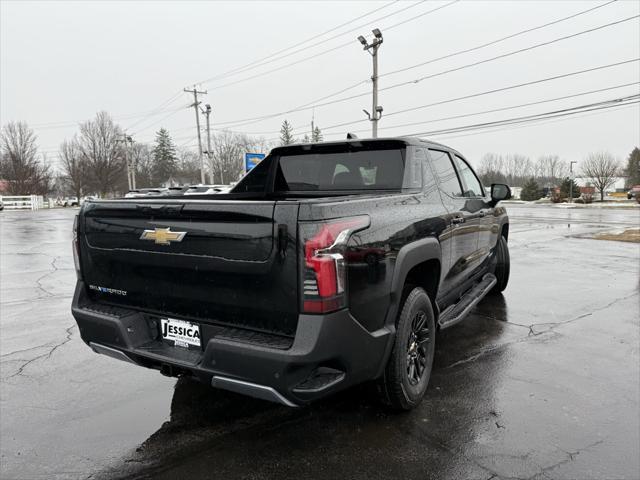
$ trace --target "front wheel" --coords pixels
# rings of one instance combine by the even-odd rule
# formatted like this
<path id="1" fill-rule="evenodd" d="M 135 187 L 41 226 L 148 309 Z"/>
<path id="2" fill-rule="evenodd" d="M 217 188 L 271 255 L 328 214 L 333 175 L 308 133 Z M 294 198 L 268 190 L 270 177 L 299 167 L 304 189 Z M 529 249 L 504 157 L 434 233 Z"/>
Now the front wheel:
<path id="1" fill-rule="evenodd" d="M 432 368 L 435 349 L 435 319 L 430 299 L 425 291 L 421 288 L 414 288 L 405 299 L 398 319 L 394 345 L 383 376 L 379 384 L 379 389 L 382 401 L 393 408 L 400 410 L 410 410 L 418 405 L 426 392 Z"/>
<path id="2" fill-rule="evenodd" d="M 510 272 L 510 259 L 507 241 L 503 236 L 500 236 L 497 244 L 495 253 L 496 261 L 496 265 L 494 273 L 497 279 L 497 283 L 493 288 L 491 292 L 494 293 L 499 293 L 505 290 L 508 283 Z"/>

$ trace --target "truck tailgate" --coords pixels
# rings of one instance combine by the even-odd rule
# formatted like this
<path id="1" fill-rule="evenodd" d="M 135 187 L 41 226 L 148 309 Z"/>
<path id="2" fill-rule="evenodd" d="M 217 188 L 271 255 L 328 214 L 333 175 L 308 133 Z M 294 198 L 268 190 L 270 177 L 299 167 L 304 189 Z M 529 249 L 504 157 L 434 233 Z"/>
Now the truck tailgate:
<path id="1" fill-rule="evenodd" d="M 92 301 L 125 306 L 157 314 L 214 324 L 227 325 L 286 335 L 295 334 L 298 313 L 296 241 L 297 204 L 268 201 L 188 201 L 168 199 L 152 201 L 117 201 L 88 203 L 82 210 L 80 221 L 80 256 L 85 283 Z"/>

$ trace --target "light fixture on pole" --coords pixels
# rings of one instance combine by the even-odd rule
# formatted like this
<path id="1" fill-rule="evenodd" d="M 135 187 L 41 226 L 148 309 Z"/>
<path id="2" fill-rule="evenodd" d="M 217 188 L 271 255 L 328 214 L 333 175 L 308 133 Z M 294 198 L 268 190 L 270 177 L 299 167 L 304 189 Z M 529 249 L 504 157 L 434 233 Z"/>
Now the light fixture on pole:
<path id="1" fill-rule="evenodd" d="M 363 110 L 372 123 L 372 137 L 377 139 L 377 131 L 378 121 L 381 119 L 383 108 L 378 105 L 378 50 L 383 41 L 383 37 L 380 29 L 376 28 L 372 30 L 374 37 L 371 43 L 368 42 L 365 37 L 361 35 L 357 37 L 358 41 L 363 45 L 365 51 L 371 54 L 373 62 L 373 73 L 371 78 L 372 82 L 372 111 L 371 115 L 368 111 Z"/>

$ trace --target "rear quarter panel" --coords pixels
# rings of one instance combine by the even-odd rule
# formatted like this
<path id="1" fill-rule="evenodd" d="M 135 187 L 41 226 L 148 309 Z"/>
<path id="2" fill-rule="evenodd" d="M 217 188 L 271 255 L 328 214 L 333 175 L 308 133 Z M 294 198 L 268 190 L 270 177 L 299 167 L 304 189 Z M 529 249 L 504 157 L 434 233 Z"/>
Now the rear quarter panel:
<path id="1" fill-rule="evenodd" d="M 367 214 L 370 218 L 370 228 L 355 233 L 349 241 L 346 258 L 348 263 L 348 290 L 349 306 L 351 313 L 367 330 L 372 331 L 382 328 L 392 299 L 392 282 L 399 251 L 404 246 L 422 239 L 431 238 L 439 239 L 441 234 L 445 231 L 447 214 L 444 209 L 437 189 L 434 183 L 428 183 L 422 192 L 407 194 L 394 194 L 371 197 L 352 197 L 338 201 L 328 201 L 324 203 L 301 203 L 299 214 L 299 221 L 321 220 Z"/>

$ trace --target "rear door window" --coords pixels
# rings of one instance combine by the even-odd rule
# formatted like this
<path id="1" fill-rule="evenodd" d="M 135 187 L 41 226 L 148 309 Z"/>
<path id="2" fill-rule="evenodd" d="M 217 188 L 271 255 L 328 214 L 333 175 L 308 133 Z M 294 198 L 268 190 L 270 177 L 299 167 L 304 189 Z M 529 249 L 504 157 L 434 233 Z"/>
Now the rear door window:
<path id="1" fill-rule="evenodd" d="M 475 174 L 466 161 L 457 155 L 454 155 L 454 161 L 464 187 L 464 197 L 483 197 L 484 194 L 482 186 Z"/>
<path id="2" fill-rule="evenodd" d="M 452 197 L 460 197 L 463 195 L 461 185 L 457 174 L 455 170 L 451 159 L 448 153 L 444 151 L 434 150 L 430 149 L 429 152 L 431 159 L 431 163 L 438 178 L 441 191 Z"/>
<path id="3" fill-rule="evenodd" d="M 312 153 L 296 155 L 284 155 L 280 157 L 276 177 L 275 190 L 279 192 L 292 191 L 329 191 L 352 190 L 399 190 L 403 188 L 404 161 L 403 151 L 398 149 L 392 150 L 377 150 L 355 151 L 335 153 Z"/>

